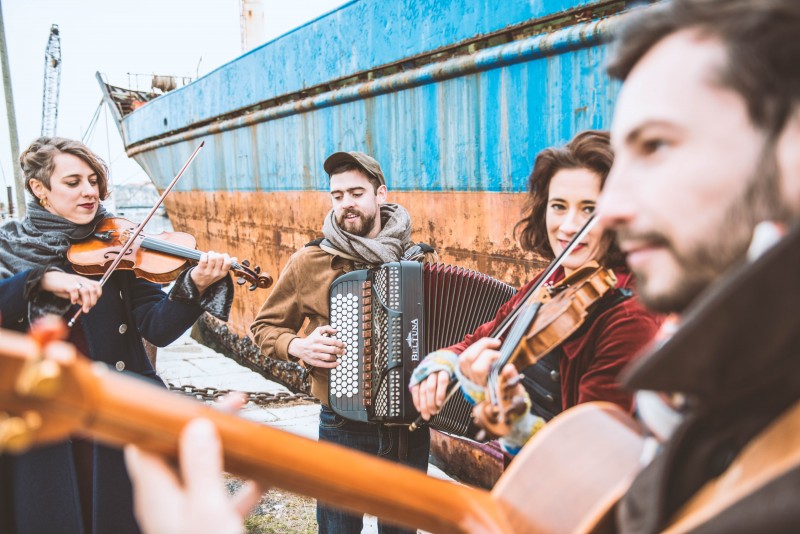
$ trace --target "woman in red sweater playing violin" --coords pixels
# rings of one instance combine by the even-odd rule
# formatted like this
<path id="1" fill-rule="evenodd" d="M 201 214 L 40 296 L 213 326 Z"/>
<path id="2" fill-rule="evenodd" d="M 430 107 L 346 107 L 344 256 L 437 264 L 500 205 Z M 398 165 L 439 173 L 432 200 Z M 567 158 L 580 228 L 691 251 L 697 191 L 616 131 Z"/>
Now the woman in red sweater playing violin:
<path id="1" fill-rule="evenodd" d="M 529 395 L 530 411 L 515 421 L 510 434 L 500 440 L 505 451 L 514 454 L 548 420 L 561 411 L 580 403 L 600 400 L 613 402 L 628 410 L 632 409 L 632 395 L 620 388 L 616 378 L 620 372 L 654 336 L 661 318 L 643 309 L 633 295 L 633 275 L 624 267 L 624 258 L 609 234 L 595 226 L 576 246 L 545 283 L 555 285 L 592 260 L 613 271 L 617 278 L 616 288 L 603 296 L 579 329 L 545 357 L 522 371 L 523 382 L 517 386 L 518 394 Z M 529 180 L 529 196 L 523 218 L 516 226 L 522 247 L 551 260 L 562 252 L 591 216 L 613 161 L 608 133 L 599 131 L 583 131 L 563 148 L 548 148 L 539 153 Z M 539 282 L 540 274 L 523 287 L 515 297 L 501 307 L 493 320 L 481 326 L 458 344 L 429 354 L 421 363 L 412 377 L 411 390 L 415 405 L 426 421 L 439 412 L 445 400 L 447 386 L 456 376 L 467 399 L 476 402 L 483 401 L 490 367 L 500 354 L 501 340 L 489 337 L 498 325 L 521 304 L 529 289 Z M 504 380 L 515 380 L 518 372 L 511 364 L 502 370 Z"/>

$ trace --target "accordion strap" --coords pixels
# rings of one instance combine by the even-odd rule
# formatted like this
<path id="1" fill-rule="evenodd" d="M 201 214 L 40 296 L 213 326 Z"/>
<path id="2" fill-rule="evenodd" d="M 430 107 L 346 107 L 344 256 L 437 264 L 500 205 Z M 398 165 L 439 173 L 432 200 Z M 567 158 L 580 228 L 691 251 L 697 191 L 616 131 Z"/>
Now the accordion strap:
<path id="1" fill-rule="evenodd" d="M 435 253 L 435 249 L 426 243 L 417 243 L 408 248 L 400 259 L 403 261 L 423 261 L 426 254 L 431 254 Z M 341 257 L 348 260 L 358 263 L 363 264 L 363 260 L 348 254 L 334 247 L 329 240 L 324 238 L 310 242 L 307 246 L 311 246 L 316 245 L 326 252 L 332 255 Z"/>

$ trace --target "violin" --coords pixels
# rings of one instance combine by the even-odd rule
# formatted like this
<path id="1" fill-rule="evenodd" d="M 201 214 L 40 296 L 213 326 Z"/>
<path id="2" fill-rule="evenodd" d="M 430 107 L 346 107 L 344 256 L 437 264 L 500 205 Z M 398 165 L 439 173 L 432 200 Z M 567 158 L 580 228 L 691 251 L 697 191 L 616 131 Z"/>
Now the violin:
<path id="1" fill-rule="evenodd" d="M 538 282 L 528 290 L 515 310 L 506 316 L 498 326 L 492 332 L 489 337 L 502 338 L 507 332 L 511 332 L 502 347 L 517 347 L 527 328 L 532 323 L 541 304 L 548 300 L 561 290 L 547 285 L 555 272 L 598 222 L 596 216 L 592 214 L 581 229 L 575 234 L 569 243 L 554 261 L 540 274 Z M 442 411 L 446 410 L 446 405 L 451 402 L 461 388 L 457 380 L 453 380 L 448 387 Z M 409 427 L 412 432 L 425 423 L 421 414 Z M 576 281 L 575 277 L 571 276 L 561 282 L 558 287 L 564 288 Z M 537 360 L 547 354 L 545 353 L 538 356 Z M 509 341 L 513 337 L 513 343 Z M 508 359 L 512 358 L 509 353 Z"/>
<path id="2" fill-rule="evenodd" d="M 117 268 L 132 270 L 136 276 L 155 283 L 164 284 L 171 282 L 192 262 L 200 261 L 202 252 L 196 249 L 196 240 L 192 235 L 182 232 L 164 232 L 154 235 L 148 235 L 140 232 L 125 253 Z M 124 218 L 106 218 L 99 223 L 92 234 L 86 239 L 71 245 L 66 256 L 76 273 L 83 275 L 102 275 L 117 258 L 123 247 L 137 228 L 136 224 Z M 262 272 L 259 266 L 251 267 L 247 259 L 239 263 L 234 262 L 230 268 L 238 274 L 237 284 L 241 285 L 250 282 L 250 290 L 270 287 L 274 281 L 270 275 Z"/>
<path id="3" fill-rule="evenodd" d="M 534 364 L 561 344 L 580 328 L 589 316 L 592 309 L 606 293 L 616 286 L 617 279 L 612 270 L 602 267 L 596 262 L 592 261 L 572 273 L 558 284 L 541 292 L 535 301 L 526 305 L 500 349 L 501 356 L 492 366 L 488 380 L 489 398 L 475 407 L 473 413 L 476 422 L 491 438 L 508 434 L 514 418 L 524 414 L 521 404 L 524 400 L 512 394 L 518 384 L 506 382 L 501 375 L 502 368 L 510 362 L 519 370 Z"/>

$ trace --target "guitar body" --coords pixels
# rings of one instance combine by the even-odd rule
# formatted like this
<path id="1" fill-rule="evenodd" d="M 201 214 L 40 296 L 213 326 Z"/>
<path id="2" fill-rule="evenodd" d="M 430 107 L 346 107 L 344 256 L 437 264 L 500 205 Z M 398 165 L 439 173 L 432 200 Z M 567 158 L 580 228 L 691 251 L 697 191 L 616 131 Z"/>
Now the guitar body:
<path id="1" fill-rule="evenodd" d="M 644 444 L 638 425 L 627 413 L 612 403 L 594 402 L 576 406 L 564 412 L 546 424 L 512 462 L 492 491 L 492 497 L 503 509 L 516 532 L 583 533 L 608 531 L 613 507 L 626 491 L 641 467 L 640 462 Z"/>

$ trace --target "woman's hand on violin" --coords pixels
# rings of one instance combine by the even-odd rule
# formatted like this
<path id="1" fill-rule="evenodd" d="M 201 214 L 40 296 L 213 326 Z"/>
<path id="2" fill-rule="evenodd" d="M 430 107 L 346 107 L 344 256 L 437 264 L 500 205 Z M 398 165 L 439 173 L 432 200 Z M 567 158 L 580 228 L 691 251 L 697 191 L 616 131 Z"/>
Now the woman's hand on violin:
<path id="1" fill-rule="evenodd" d="M 410 388 L 414 405 L 424 420 L 428 421 L 432 417 L 438 414 L 444 404 L 450 379 L 450 373 L 445 371 L 440 371 L 429 374 L 424 380 Z"/>
<path id="2" fill-rule="evenodd" d="M 498 391 L 497 397 L 503 399 L 511 399 L 524 398 L 527 393 L 521 381 L 521 376 L 514 364 L 506 364 L 503 368 L 500 374 L 500 379 L 498 385 L 504 391 Z M 526 411 L 520 413 L 510 412 L 507 416 L 510 421 L 513 422 L 521 417 Z"/>
<path id="3" fill-rule="evenodd" d="M 209 251 L 202 254 L 198 264 L 192 268 L 189 275 L 201 295 L 210 285 L 227 276 L 232 264 L 236 262 L 236 258 L 231 258 L 228 254 Z"/>
<path id="4" fill-rule="evenodd" d="M 488 376 L 492 365 L 500 356 L 498 349 L 502 345 L 499 339 L 486 337 L 479 340 L 468 347 L 459 357 L 459 368 L 462 375 L 475 384 L 479 386 L 486 387 L 488 380 Z"/>
<path id="5" fill-rule="evenodd" d="M 102 287 L 98 281 L 92 280 L 79 275 L 72 274 L 60 271 L 48 271 L 42 278 L 40 282 L 40 289 L 50 292 L 61 298 L 69 299 L 72 304 L 80 305 L 83 313 L 88 312 L 98 301 L 102 293 Z"/>

